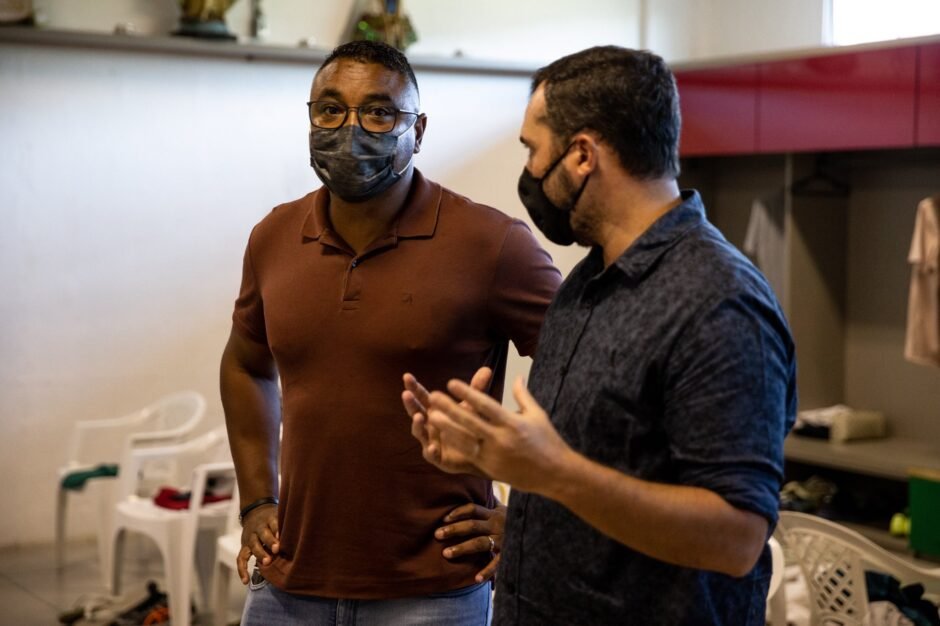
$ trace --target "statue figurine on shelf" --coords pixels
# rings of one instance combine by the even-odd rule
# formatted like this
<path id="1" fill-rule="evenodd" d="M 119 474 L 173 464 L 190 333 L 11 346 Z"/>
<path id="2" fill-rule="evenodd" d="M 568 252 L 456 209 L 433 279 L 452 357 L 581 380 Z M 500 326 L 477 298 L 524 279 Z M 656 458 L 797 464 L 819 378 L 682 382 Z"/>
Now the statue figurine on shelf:
<path id="1" fill-rule="evenodd" d="M 233 40 L 237 39 L 227 28 L 224 17 L 225 13 L 236 0 L 178 0 L 182 10 L 178 29 L 173 33 L 174 35 L 200 38 L 224 40 Z"/>
<path id="2" fill-rule="evenodd" d="M 32 0 L 0 0 L 0 26 L 8 25 L 31 26 L 35 24 Z"/>
<path id="3" fill-rule="evenodd" d="M 410 45 L 417 41 L 417 36 L 408 16 L 403 13 L 401 0 L 378 0 L 378 11 L 365 12 L 357 19 L 352 39 L 358 40 L 381 41 L 403 51 Z"/>

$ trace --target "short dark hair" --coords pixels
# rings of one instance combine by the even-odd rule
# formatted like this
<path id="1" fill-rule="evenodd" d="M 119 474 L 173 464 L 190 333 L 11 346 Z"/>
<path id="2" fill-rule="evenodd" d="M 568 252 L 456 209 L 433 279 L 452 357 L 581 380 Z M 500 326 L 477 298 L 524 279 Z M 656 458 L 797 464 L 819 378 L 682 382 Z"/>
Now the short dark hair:
<path id="1" fill-rule="evenodd" d="M 548 125 L 560 143 L 567 143 L 575 133 L 585 130 L 594 131 L 615 150 L 623 167 L 634 177 L 645 180 L 678 175 L 680 170 L 678 151 L 679 136 L 681 124 L 678 93 L 672 72 L 662 58 L 652 53 L 613 46 L 602 46 L 587 49 L 561 58 L 538 70 L 533 77 L 531 88 L 532 93 L 544 83 Z"/>
<path id="2" fill-rule="evenodd" d="M 363 63 L 372 63 L 381 65 L 397 73 L 408 80 L 418 92 L 418 84 L 413 70 L 405 55 L 395 48 L 382 42 L 362 40 L 349 42 L 336 47 L 325 60 L 318 70 L 317 74 L 333 62 L 340 59 L 351 59 Z"/>

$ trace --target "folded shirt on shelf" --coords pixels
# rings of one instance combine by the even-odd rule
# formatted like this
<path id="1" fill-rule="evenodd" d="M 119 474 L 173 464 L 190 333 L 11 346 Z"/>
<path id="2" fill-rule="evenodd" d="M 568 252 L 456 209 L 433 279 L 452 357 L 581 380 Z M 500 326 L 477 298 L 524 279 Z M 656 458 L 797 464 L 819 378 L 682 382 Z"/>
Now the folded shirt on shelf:
<path id="1" fill-rule="evenodd" d="M 887 433 L 886 420 L 883 413 L 875 411 L 853 409 L 843 404 L 832 405 L 834 406 L 799 411 L 796 420 L 793 430 L 794 435 L 826 439 L 835 442 L 842 442 L 859 439 L 885 437 Z"/>

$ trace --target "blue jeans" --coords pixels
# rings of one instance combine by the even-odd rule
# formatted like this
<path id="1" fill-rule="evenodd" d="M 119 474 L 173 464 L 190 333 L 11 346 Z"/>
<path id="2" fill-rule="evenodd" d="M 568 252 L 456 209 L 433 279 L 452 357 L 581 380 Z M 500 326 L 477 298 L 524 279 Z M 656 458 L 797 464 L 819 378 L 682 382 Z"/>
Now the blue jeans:
<path id="1" fill-rule="evenodd" d="M 492 614 L 491 599 L 491 584 L 487 582 L 446 592 L 423 596 L 384 600 L 351 600 L 298 595 L 285 592 L 275 587 L 262 577 L 255 575 L 249 584 L 249 591 L 241 622 L 242 626 L 441 626 L 489 626 Z"/>

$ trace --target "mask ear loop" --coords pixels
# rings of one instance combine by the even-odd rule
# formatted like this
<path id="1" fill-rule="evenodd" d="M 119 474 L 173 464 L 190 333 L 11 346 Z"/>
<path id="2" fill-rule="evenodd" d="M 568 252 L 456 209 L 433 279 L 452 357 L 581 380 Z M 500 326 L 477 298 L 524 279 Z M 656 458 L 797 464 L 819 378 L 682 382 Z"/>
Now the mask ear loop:
<path id="1" fill-rule="evenodd" d="M 404 174 L 404 173 L 413 162 L 415 153 L 415 151 L 413 150 L 407 163 L 403 167 L 403 168 L 396 173 L 399 177 Z M 396 142 L 403 135 L 414 127 L 417 123 L 418 117 L 416 117 L 414 122 L 407 128 L 403 130 L 400 134 L 396 136 Z"/>
<path id="2" fill-rule="evenodd" d="M 570 207 L 564 210 L 570 213 L 574 212 L 578 202 L 585 188 L 590 177 L 590 173 L 586 175 L 581 185 L 578 190 L 572 198 L 570 202 Z"/>
<path id="3" fill-rule="evenodd" d="M 544 191 L 543 184 L 552 171 L 570 151 L 571 147 L 575 145 L 575 142 L 571 142 L 549 167 L 543 175 L 538 181 L 539 188 L 542 194 L 547 196 Z M 576 206 L 583 192 L 590 177 L 590 172 L 584 179 L 578 190 L 566 204 L 570 205 L 566 208 L 560 208 L 560 210 L 569 213 L 574 212 Z"/>
<path id="4" fill-rule="evenodd" d="M 575 142 L 571 142 L 565 149 L 551 164 L 546 170 L 544 174 L 538 179 L 539 188 L 544 195 L 543 183 L 555 168 L 568 153 Z"/>
<path id="5" fill-rule="evenodd" d="M 401 170 L 397 172 L 397 176 L 401 177 L 404 173 L 413 162 L 414 158 L 414 152 L 412 152 L 410 157 L 408 161 Z"/>

